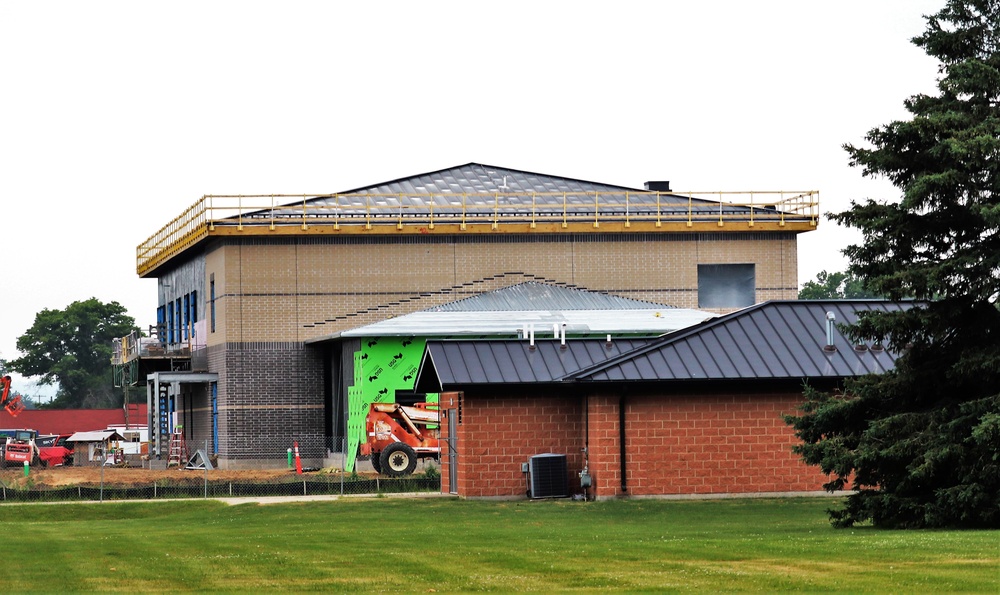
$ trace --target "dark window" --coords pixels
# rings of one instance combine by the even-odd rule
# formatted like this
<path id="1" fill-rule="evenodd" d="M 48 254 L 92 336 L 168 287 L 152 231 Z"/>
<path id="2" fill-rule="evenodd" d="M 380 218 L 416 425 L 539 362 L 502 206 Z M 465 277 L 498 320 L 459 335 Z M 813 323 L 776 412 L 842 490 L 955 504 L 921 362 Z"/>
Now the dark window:
<path id="1" fill-rule="evenodd" d="M 190 331 L 191 325 L 193 321 L 191 317 L 191 298 L 190 294 L 185 294 L 183 298 L 183 308 L 184 318 L 185 338 L 187 338 L 187 335 Z"/>
<path id="2" fill-rule="evenodd" d="M 699 264 L 698 269 L 698 308 L 739 308 L 751 306 L 756 302 L 755 287 L 755 264 Z"/>
<path id="3" fill-rule="evenodd" d="M 166 306 L 159 306 L 157 309 L 157 337 L 160 343 L 164 343 L 167 342 L 166 327 L 167 329 L 166 312 Z"/>
<path id="4" fill-rule="evenodd" d="M 174 335 L 175 330 L 174 317 L 174 310 L 172 302 L 168 304 L 167 311 L 167 343 L 171 344 L 175 342 Z"/>
<path id="5" fill-rule="evenodd" d="M 212 333 L 216 332 L 216 305 L 215 303 L 216 297 L 214 273 L 210 277 L 210 294 L 209 298 L 210 318 L 210 330 Z"/>
<path id="6" fill-rule="evenodd" d="M 197 322 L 198 320 L 197 291 L 191 291 L 191 319 L 192 323 Z"/>

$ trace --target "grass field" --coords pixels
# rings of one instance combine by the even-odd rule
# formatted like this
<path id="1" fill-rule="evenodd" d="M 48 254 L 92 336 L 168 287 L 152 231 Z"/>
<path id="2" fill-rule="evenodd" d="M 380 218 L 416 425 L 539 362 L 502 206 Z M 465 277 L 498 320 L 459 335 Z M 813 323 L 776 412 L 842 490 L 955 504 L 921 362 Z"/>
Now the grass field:
<path id="1" fill-rule="evenodd" d="M 785 590 L 838 592 L 1000 592 L 1000 531 L 886 531 L 867 528 L 840 531 L 829 526 L 824 510 L 834 502 L 824 499 L 681 501 L 621 501 L 590 503 L 563 501 L 480 502 L 445 499 L 372 498 L 303 503 L 231 506 L 215 501 L 0 506 L 0 518 L 7 536 L 0 581 L 4 592 L 132 591 L 381 591 L 423 592 L 605 590 L 652 591 L 768 591 Z"/>

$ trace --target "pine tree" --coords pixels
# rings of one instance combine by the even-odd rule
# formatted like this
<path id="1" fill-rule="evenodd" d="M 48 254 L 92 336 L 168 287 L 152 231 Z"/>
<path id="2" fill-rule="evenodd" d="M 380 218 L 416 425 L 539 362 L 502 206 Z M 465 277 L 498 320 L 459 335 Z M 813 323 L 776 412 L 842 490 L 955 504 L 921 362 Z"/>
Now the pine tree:
<path id="1" fill-rule="evenodd" d="M 940 12 L 927 18 L 926 31 L 912 41 L 940 62 L 937 95 L 915 95 L 904 102 L 912 118 L 870 130 L 865 149 L 846 145 L 851 165 L 862 168 L 864 176 L 886 176 L 901 192 L 899 200 L 852 202 L 851 208 L 832 218 L 863 233 L 863 241 L 844 250 L 851 262 L 849 271 L 874 292 L 894 300 L 912 296 L 923 302 L 908 311 L 867 315 L 850 331 L 856 338 L 882 342 L 900 355 L 892 372 L 846 382 L 843 395 L 809 394 L 801 415 L 790 419 L 803 443 L 798 449 L 804 460 L 835 475 L 827 489 L 853 488 L 844 509 L 830 511 L 835 526 L 867 522 L 886 527 L 1000 527 L 1000 176 L 1000 0 L 950 0 Z"/>

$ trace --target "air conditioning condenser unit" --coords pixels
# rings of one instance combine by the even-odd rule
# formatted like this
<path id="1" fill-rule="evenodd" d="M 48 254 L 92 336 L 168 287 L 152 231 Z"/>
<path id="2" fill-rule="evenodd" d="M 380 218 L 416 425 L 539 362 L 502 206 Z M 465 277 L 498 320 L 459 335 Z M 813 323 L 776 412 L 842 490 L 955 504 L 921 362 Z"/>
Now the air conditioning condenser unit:
<path id="1" fill-rule="evenodd" d="M 528 464 L 529 484 L 528 497 L 533 498 L 554 498 L 569 497 L 566 455 L 548 453 L 531 456 Z"/>

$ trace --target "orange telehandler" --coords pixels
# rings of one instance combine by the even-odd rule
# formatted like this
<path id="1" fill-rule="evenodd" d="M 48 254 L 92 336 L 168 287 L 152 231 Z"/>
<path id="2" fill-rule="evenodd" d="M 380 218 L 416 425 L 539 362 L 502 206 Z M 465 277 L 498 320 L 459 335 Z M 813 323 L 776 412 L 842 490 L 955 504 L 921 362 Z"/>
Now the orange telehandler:
<path id="1" fill-rule="evenodd" d="M 26 408 L 19 395 L 10 396 L 11 382 L 11 378 L 8 374 L 0 378 L 0 407 L 3 407 L 11 416 L 15 417 Z"/>
<path id="2" fill-rule="evenodd" d="M 371 455 L 371 462 L 376 472 L 394 477 L 412 474 L 415 469 L 419 458 L 431 458 L 438 459 L 440 454 L 438 425 L 440 418 L 437 403 L 417 403 L 411 406 L 406 406 L 395 403 L 372 403 L 366 418 L 366 442 L 360 445 L 361 455 Z"/>

